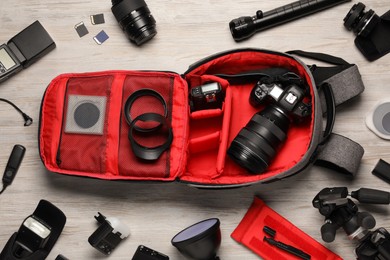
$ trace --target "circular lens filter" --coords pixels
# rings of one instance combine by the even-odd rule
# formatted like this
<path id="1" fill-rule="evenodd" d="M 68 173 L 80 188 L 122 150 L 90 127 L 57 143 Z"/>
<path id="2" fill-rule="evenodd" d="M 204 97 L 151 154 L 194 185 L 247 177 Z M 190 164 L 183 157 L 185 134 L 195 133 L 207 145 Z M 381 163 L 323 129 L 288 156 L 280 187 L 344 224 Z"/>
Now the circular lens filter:
<path id="1" fill-rule="evenodd" d="M 390 140 L 390 100 L 386 100 L 379 102 L 367 116 L 366 120 L 366 124 L 368 128 L 378 136 L 386 140 Z"/>

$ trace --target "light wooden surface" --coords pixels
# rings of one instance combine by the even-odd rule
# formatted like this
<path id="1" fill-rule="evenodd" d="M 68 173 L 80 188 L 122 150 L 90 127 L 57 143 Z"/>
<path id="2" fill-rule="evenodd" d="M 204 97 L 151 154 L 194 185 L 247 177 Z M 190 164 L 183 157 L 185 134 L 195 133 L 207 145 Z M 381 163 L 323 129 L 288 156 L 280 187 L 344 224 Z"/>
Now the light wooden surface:
<path id="1" fill-rule="evenodd" d="M 130 259 L 140 243 L 169 255 L 172 260 L 184 259 L 170 243 L 171 237 L 184 228 L 205 218 L 216 217 L 220 218 L 223 238 L 219 254 L 222 260 L 259 259 L 256 255 L 230 238 L 231 233 L 239 223 L 256 195 L 260 196 L 272 208 L 311 236 L 320 241 L 320 228 L 324 219 L 311 205 L 311 200 L 322 188 L 336 186 L 347 186 L 351 189 L 367 187 L 390 190 L 390 186 L 372 175 L 371 171 L 380 158 L 390 162 L 390 143 L 379 138 L 367 129 L 364 122 L 367 111 L 379 100 L 390 96 L 390 54 L 373 63 L 368 63 L 353 44 L 354 35 L 343 28 L 342 20 L 355 1 L 328 10 L 255 35 L 251 39 L 238 44 L 234 42 L 228 28 L 229 21 L 240 16 L 253 15 L 257 9 L 269 10 L 291 2 L 287 0 L 264 1 L 180 0 L 165 1 L 159 0 L 147 0 L 148 4 L 157 22 L 158 35 L 151 41 L 140 48 L 128 42 L 112 14 L 110 1 L 71 1 L 16 0 L 12 1 L 0 1 L 0 42 L 4 43 L 21 30 L 36 20 L 41 22 L 56 42 L 57 48 L 38 62 L 6 82 L 0 85 L 0 97 L 7 98 L 13 101 L 36 120 L 31 127 L 23 127 L 22 119 L 10 106 L 0 102 L 0 169 L 4 168 L 13 145 L 19 143 L 27 147 L 25 159 L 13 184 L 0 197 L 0 249 L 4 246 L 11 234 L 17 230 L 25 217 L 32 213 L 41 198 L 49 200 L 65 212 L 67 219 L 67 224 L 60 238 L 47 259 L 53 259 L 60 253 L 71 259 L 102 259 L 106 258 L 88 244 L 87 239 L 97 227 L 93 216 L 99 211 L 108 216 L 115 216 L 129 225 L 132 234 L 111 254 L 110 259 Z M 325 52 L 342 57 L 350 62 L 358 64 L 366 89 L 363 95 L 338 111 L 334 132 L 345 135 L 361 143 L 366 150 L 359 173 L 355 179 L 351 180 L 332 171 L 314 167 L 307 171 L 287 180 L 267 185 L 254 185 L 246 188 L 227 190 L 198 190 L 179 183 L 163 184 L 102 181 L 56 175 L 45 170 L 39 158 L 37 138 L 39 111 L 42 96 L 48 83 L 60 73 L 123 69 L 136 70 L 140 69 L 184 72 L 190 64 L 204 57 L 220 51 L 243 47 L 255 47 L 281 51 L 296 49 Z M 354 259 L 354 245 L 340 230 L 335 242 L 326 246 L 346 259 Z M 360 206 L 361 210 L 370 210 L 377 219 L 377 225 L 390 229 L 389 206 L 367 207 Z M 388 1 L 368 0 L 364 3 L 381 15 L 390 8 Z M 80 39 L 73 26 L 83 20 L 91 33 Z M 91 25 L 88 16 L 103 12 L 107 23 L 99 25 Z M 91 38 L 104 29 L 110 38 L 99 47 Z"/>

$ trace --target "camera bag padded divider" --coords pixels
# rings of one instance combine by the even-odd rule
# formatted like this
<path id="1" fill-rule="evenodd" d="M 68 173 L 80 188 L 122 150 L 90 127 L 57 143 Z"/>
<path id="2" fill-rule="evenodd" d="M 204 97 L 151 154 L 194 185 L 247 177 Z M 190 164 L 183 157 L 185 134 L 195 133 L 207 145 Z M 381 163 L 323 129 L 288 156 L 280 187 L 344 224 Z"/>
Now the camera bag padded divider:
<path id="1" fill-rule="evenodd" d="M 197 187 L 218 188 L 243 186 L 256 183 L 265 183 L 284 178 L 300 172 L 318 159 L 322 161 L 322 165 L 334 165 L 338 168 L 353 175 L 357 170 L 364 152 L 361 146 L 347 138 L 331 134 L 335 114 L 334 103 L 341 103 L 363 91 L 364 87 L 356 66 L 348 63 L 323 69 L 321 82 L 313 76 L 321 69 L 315 66 L 308 67 L 293 55 L 271 51 L 256 49 L 239 49 L 224 52 L 206 58 L 192 65 L 187 72 L 182 75 L 171 72 L 145 71 L 112 71 L 62 74 L 53 79 L 47 88 L 42 101 L 40 117 L 39 136 L 39 147 L 41 159 L 48 170 L 62 174 L 111 180 L 164 181 L 180 181 Z M 297 74 L 305 80 L 310 87 L 312 110 L 309 120 L 302 124 L 292 124 L 287 134 L 287 139 L 267 170 L 261 174 L 250 174 L 228 157 L 226 153 L 229 145 L 240 130 L 259 109 L 251 106 L 248 101 L 249 95 L 254 85 L 254 81 L 234 83 L 215 75 L 218 74 L 236 74 L 276 67 L 285 68 Z M 140 89 L 151 89 L 157 91 L 167 102 L 167 119 L 172 128 L 174 137 L 171 146 L 156 161 L 146 162 L 135 157 L 132 151 L 128 137 L 128 126 L 122 111 L 128 96 Z M 225 97 L 222 108 L 189 112 L 189 89 L 211 81 L 219 82 L 225 93 Z M 84 101 L 90 99 L 99 107 L 99 126 L 90 133 L 68 130 L 73 128 L 71 122 L 74 111 L 80 108 Z M 141 110 L 149 109 L 163 113 L 161 106 L 152 97 L 146 97 L 139 100 L 143 104 L 138 104 L 131 113 L 139 114 Z M 354 78 L 353 84 L 343 82 L 336 77 L 343 74 Z M 163 137 L 157 136 L 144 146 L 160 144 Z M 324 134 L 323 125 L 323 105 L 327 110 L 327 123 Z M 332 90 L 336 93 L 348 93 L 334 99 Z M 313 67 L 318 69 L 312 73 Z"/>

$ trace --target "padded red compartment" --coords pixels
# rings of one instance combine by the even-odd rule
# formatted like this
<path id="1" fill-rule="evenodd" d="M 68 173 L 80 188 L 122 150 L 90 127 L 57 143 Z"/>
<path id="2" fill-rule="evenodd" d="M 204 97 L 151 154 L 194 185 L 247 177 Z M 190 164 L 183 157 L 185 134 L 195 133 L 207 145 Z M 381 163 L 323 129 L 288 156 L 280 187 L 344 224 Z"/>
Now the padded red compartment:
<path id="1" fill-rule="evenodd" d="M 187 89 L 186 84 L 178 74 L 162 72 L 114 71 L 106 71 L 77 74 L 63 74 L 54 79 L 48 87 L 42 103 L 39 141 L 41 158 L 47 168 L 51 171 L 65 174 L 91 177 L 104 179 L 145 180 L 163 180 L 172 181 L 182 172 L 185 163 L 188 136 Z M 174 130 L 174 138 L 170 150 L 165 152 L 157 162 L 150 163 L 139 160 L 133 156 L 127 136 L 127 127 L 123 115 L 123 103 L 131 93 L 140 88 L 147 88 L 156 89 L 167 101 L 169 112 L 169 120 Z M 101 96 L 104 92 L 107 97 L 106 112 L 103 135 L 88 135 L 70 134 L 64 137 L 63 132 L 63 126 L 66 122 L 67 90 L 67 85 L 78 86 L 72 89 L 72 94 L 81 95 Z M 58 164 L 57 153 L 58 147 L 62 147 L 61 152 L 62 162 Z M 135 105 L 134 110 L 143 110 Z M 67 161 L 67 165 L 63 168 L 63 161 Z M 101 85 L 106 86 L 105 90 L 99 87 Z M 70 145 L 61 145 L 64 141 Z M 83 139 L 91 139 L 85 143 Z M 84 165 L 83 160 L 88 160 Z M 93 158 L 99 158 L 98 162 Z"/>
<path id="2" fill-rule="evenodd" d="M 291 124 L 286 141 L 266 172 L 261 174 L 251 174 L 239 166 L 228 157 L 226 152 L 230 144 L 237 134 L 248 122 L 254 114 L 262 109 L 252 107 L 247 99 L 256 81 L 231 82 L 215 74 L 234 74 L 274 67 L 286 68 L 303 77 L 310 87 L 311 100 L 314 108 L 313 83 L 306 67 L 293 58 L 279 53 L 246 50 L 225 54 L 203 61 L 186 73 L 183 77 L 176 73 L 148 71 L 111 71 L 61 75 L 53 80 L 48 87 L 42 103 L 39 141 L 41 157 L 46 167 L 51 171 L 71 175 L 85 176 L 104 179 L 125 180 L 150 180 L 169 181 L 178 180 L 188 183 L 204 185 L 242 185 L 258 182 L 285 172 L 301 161 L 310 146 L 313 134 L 314 110 L 310 118 L 303 123 Z M 161 93 L 167 102 L 169 111 L 168 120 L 171 124 L 174 138 L 171 147 L 155 162 L 140 161 L 133 155 L 127 136 L 128 129 L 123 116 L 123 107 L 128 95 L 141 88 L 151 88 Z M 75 87 L 74 94 L 84 95 L 85 84 L 98 87 L 88 87 L 87 95 L 105 95 L 107 99 L 106 116 L 103 136 L 87 136 L 69 135 L 64 138 L 62 129 L 65 118 L 67 89 L 74 82 L 83 82 L 79 87 Z M 225 93 L 222 109 L 217 109 L 191 112 L 189 108 L 189 89 L 211 81 L 219 82 Z M 57 164 L 58 149 L 65 140 L 71 148 L 61 148 L 60 153 L 69 164 Z M 148 105 L 135 107 L 135 114 L 145 110 L 157 108 L 146 99 Z M 81 145 L 80 139 L 89 139 Z M 102 90 L 99 85 L 105 86 Z"/>
<path id="3" fill-rule="evenodd" d="M 100 98 L 104 98 L 106 101 L 106 108 L 109 107 L 110 101 L 110 91 L 113 78 L 112 76 L 102 76 L 104 77 L 90 78 L 76 78 L 68 80 L 65 92 L 65 99 L 63 113 L 63 121 L 59 144 L 57 151 L 56 160 L 59 167 L 68 170 L 75 170 L 98 173 L 104 173 L 106 168 L 106 152 L 107 130 L 107 117 L 108 111 L 104 108 L 104 114 L 100 115 L 102 120 L 104 121 L 102 134 L 86 134 L 70 132 L 67 132 L 66 128 L 67 124 L 65 122 L 72 120 L 67 118 L 73 108 L 71 106 L 71 98 L 76 96 L 80 98 L 94 96 Z"/>
<path id="4" fill-rule="evenodd" d="M 280 150 L 268 169 L 266 173 L 254 175 L 247 172 L 225 155 L 229 145 L 239 132 L 248 122 L 255 113 L 261 111 L 249 105 L 249 94 L 256 82 L 236 83 L 230 84 L 225 80 L 215 76 L 215 74 L 236 74 L 273 67 L 281 67 L 289 69 L 304 78 L 309 85 L 313 97 L 313 84 L 310 77 L 304 67 L 292 58 L 275 54 L 252 51 L 236 52 L 207 61 L 186 73 L 185 78 L 190 88 L 204 83 L 211 79 L 219 82 L 226 87 L 226 93 L 224 110 L 222 116 L 219 148 L 211 145 L 212 150 L 202 153 L 189 151 L 186 172 L 179 178 L 184 181 L 207 184 L 238 184 L 256 182 L 288 170 L 297 164 L 305 154 L 311 142 L 313 127 L 314 110 L 310 119 L 302 124 L 291 124 L 286 142 Z M 212 128 L 215 123 L 221 119 L 217 117 L 212 124 L 211 119 L 205 114 L 203 121 L 199 115 L 196 119 L 190 118 L 190 136 L 202 136 L 202 132 Z M 207 133 L 203 135 L 206 137 L 211 133 Z"/>

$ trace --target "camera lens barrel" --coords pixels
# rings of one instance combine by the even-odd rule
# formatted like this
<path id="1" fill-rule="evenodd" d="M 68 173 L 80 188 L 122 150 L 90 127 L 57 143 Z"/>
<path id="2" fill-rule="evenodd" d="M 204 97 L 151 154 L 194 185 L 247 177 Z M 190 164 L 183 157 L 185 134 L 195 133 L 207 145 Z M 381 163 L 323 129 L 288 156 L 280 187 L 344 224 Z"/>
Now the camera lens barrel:
<path id="1" fill-rule="evenodd" d="M 111 9 L 117 21 L 119 22 L 120 26 L 127 36 L 129 40 L 139 46 L 151 39 L 157 34 L 156 27 L 156 22 L 144 0 L 112 0 L 113 5 Z"/>
<path id="2" fill-rule="evenodd" d="M 256 174 L 264 172 L 268 167 L 271 161 L 275 156 L 280 145 L 285 141 L 290 122 L 289 118 L 281 109 L 276 106 L 269 106 L 260 112 L 255 114 L 248 123 L 238 134 L 231 144 L 227 152 L 230 158 L 242 167 L 250 172 Z"/>
<path id="3" fill-rule="evenodd" d="M 365 12 L 365 8 L 366 6 L 362 3 L 358 3 L 353 6 L 348 13 L 344 19 L 344 25 L 348 30 L 353 31 L 356 35 L 360 35 L 364 37 L 368 36 L 368 35 L 373 29 L 380 19 L 378 15 L 374 11 L 370 9 L 369 11 Z"/>

